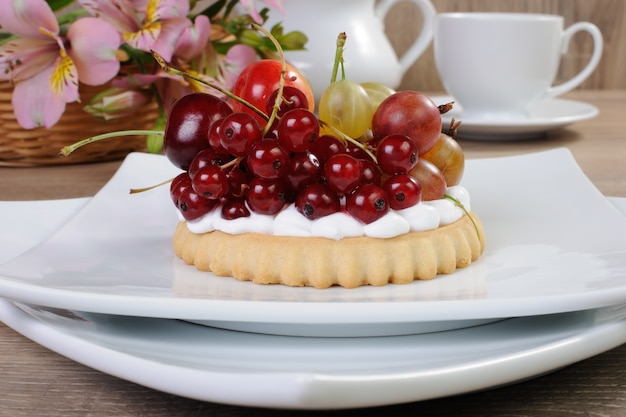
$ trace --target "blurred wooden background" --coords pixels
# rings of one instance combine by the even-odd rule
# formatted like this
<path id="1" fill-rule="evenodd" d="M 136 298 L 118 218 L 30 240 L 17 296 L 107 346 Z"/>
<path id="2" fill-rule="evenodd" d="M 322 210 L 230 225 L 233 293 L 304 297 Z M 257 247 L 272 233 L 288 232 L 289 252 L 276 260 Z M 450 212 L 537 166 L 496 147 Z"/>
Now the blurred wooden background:
<path id="1" fill-rule="evenodd" d="M 431 0 L 438 12 L 471 11 L 527 12 L 557 14 L 564 16 L 564 23 L 566 27 L 578 21 L 587 21 L 596 24 L 604 35 L 604 50 L 602 59 L 597 69 L 579 88 L 584 89 L 626 89 L 626 0 Z M 399 55 L 411 44 L 421 26 L 421 17 L 416 7 L 409 2 L 401 2 L 395 6 L 386 17 L 386 32 Z M 405 75 L 400 89 L 412 89 L 424 91 L 443 91 L 435 66 L 431 45 Z M 561 62 L 558 79 L 569 79 L 582 68 L 590 56 L 592 44 L 590 37 L 585 34 L 578 34 L 573 39 L 568 53 Z"/>

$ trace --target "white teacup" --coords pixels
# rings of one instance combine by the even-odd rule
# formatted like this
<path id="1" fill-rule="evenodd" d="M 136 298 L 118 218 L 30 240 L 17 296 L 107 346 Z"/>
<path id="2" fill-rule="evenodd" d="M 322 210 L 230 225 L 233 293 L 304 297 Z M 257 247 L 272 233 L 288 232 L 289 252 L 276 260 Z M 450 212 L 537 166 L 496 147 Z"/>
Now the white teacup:
<path id="1" fill-rule="evenodd" d="M 464 117 L 481 118 L 524 118 L 532 105 L 542 100 L 560 95 L 577 87 L 594 71 L 602 55 L 603 41 L 601 31 L 594 25 L 587 22 L 577 22 L 564 30 L 563 17 L 555 15 L 516 13 L 472 13 L 444 13 L 436 15 L 434 31 L 434 50 L 436 66 L 445 89 L 462 106 Z M 575 77 L 561 84 L 553 86 L 561 58 L 567 51 L 570 40 L 574 34 L 581 31 L 589 32 L 593 40 L 594 49 L 588 63 Z"/>

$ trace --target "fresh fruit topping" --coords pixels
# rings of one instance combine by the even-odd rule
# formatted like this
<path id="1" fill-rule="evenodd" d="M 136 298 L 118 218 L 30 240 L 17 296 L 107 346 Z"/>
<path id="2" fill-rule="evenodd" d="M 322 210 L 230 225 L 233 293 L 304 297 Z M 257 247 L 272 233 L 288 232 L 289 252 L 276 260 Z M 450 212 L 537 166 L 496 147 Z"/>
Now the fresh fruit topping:
<path id="1" fill-rule="evenodd" d="M 391 134 L 402 134 L 410 138 L 415 144 L 420 155 L 428 151 L 439 137 L 442 128 L 441 115 L 439 109 L 429 97 L 419 92 L 406 90 L 398 92 L 386 98 L 379 106 L 372 119 L 372 130 L 375 140 L 379 140 Z"/>
<path id="2" fill-rule="evenodd" d="M 192 160 L 199 151 L 208 148 L 207 133 L 212 123 L 223 118 L 233 112 L 230 106 L 223 100 L 212 95 L 203 93 L 192 93 L 181 98 L 172 105 L 164 132 L 164 151 L 169 160 L 176 166 L 184 170 L 188 169 Z"/>
<path id="3" fill-rule="evenodd" d="M 407 136 L 400 134 L 392 134 L 382 139 L 378 144 L 376 151 L 376 156 L 380 167 L 382 171 L 388 174 L 406 173 L 414 167 L 417 162 L 418 157 L 417 148 L 414 143 Z"/>
<path id="4" fill-rule="evenodd" d="M 358 219 L 364 223 L 369 224 L 385 215 L 389 210 L 388 194 L 382 188 L 374 184 L 365 184 L 358 187 L 355 191 L 348 195 L 346 202 L 346 209 L 349 214 Z"/>
<path id="5" fill-rule="evenodd" d="M 308 185 L 299 193 L 295 203 L 296 209 L 309 220 L 314 220 L 340 211 L 340 200 L 338 195 L 325 183 L 314 183 Z"/>
<path id="6" fill-rule="evenodd" d="M 412 206 L 421 201 L 421 187 L 417 180 L 408 174 L 397 174 L 388 178 L 383 185 L 383 189 L 388 194 L 390 208 L 396 210 L 401 210 Z"/>
<path id="7" fill-rule="evenodd" d="M 420 156 L 433 163 L 441 172 L 444 176 L 448 186 L 458 185 L 463 175 L 465 163 L 464 153 L 461 147 L 454 138 L 458 125 L 453 118 L 450 130 L 448 134 L 442 132 L 433 146 L 425 153 Z"/>
<path id="8" fill-rule="evenodd" d="M 314 97 L 310 86 L 306 80 L 295 67 L 286 63 L 287 71 L 284 75 L 282 72 L 282 65 L 280 61 L 269 59 L 264 59 L 252 63 L 246 66 L 238 76 L 231 91 L 235 95 L 260 110 L 266 110 L 270 98 L 279 87 L 280 79 L 282 76 L 286 86 L 291 86 L 296 88 L 302 92 L 306 98 L 309 110 L 313 112 L 315 104 Z M 266 123 L 253 111 L 245 105 L 236 101 L 232 101 L 232 106 L 234 111 L 248 113 L 254 115 L 263 127 Z"/>

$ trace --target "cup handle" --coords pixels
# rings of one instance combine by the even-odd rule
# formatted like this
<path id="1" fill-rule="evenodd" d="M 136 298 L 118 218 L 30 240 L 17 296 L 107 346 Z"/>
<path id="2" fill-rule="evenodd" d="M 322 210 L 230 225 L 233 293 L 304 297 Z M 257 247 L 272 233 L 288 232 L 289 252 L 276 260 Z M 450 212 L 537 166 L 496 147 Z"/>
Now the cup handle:
<path id="1" fill-rule="evenodd" d="M 433 38 L 433 23 L 436 13 L 436 11 L 430 0 L 409 0 L 419 8 L 422 15 L 422 19 L 423 23 L 422 28 L 416 39 L 412 45 L 399 59 L 401 73 L 404 74 L 416 61 L 428 46 Z M 382 0 L 375 8 L 375 14 L 382 22 L 392 6 L 402 0 Z"/>
<path id="2" fill-rule="evenodd" d="M 554 97 L 565 93 L 573 89 L 578 86 L 590 76 L 597 66 L 601 58 L 603 51 L 603 37 L 598 27 L 591 23 L 587 22 L 579 22 L 573 24 L 566 29 L 564 33 L 562 42 L 561 55 L 563 55 L 567 52 L 571 38 L 576 33 L 580 31 L 587 31 L 592 37 L 594 44 L 593 52 L 586 66 L 574 77 L 570 80 L 556 86 L 550 87 L 546 93 L 546 97 Z"/>

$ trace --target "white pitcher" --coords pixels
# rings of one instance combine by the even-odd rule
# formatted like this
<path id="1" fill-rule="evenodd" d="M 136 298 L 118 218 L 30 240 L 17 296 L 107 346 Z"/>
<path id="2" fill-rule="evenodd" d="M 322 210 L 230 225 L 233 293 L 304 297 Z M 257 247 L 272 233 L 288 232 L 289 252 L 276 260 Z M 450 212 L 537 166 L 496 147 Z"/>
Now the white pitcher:
<path id="1" fill-rule="evenodd" d="M 344 51 L 344 59 L 347 78 L 356 82 L 374 81 L 381 82 L 393 88 L 398 88 L 404 74 L 420 56 L 432 40 L 435 10 L 430 0 L 411 0 L 419 9 L 422 15 L 423 24 L 419 34 L 413 44 L 401 57 L 397 56 L 384 31 L 384 22 L 385 16 L 393 6 L 401 0 L 383 0 L 376 4 L 374 0 L 287 0 L 284 4 L 286 13 L 284 16 L 276 10 L 271 10 L 270 19 L 266 27 L 270 28 L 274 23 L 281 22 L 286 32 L 298 30 L 307 35 L 308 39 L 305 51 L 290 51 L 286 53 L 287 60 L 300 69 L 310 82 L 317 100 L 330 82 L 336 47 L 336 40 L 339 33 L 346 32 L 347 40 Z"/>

